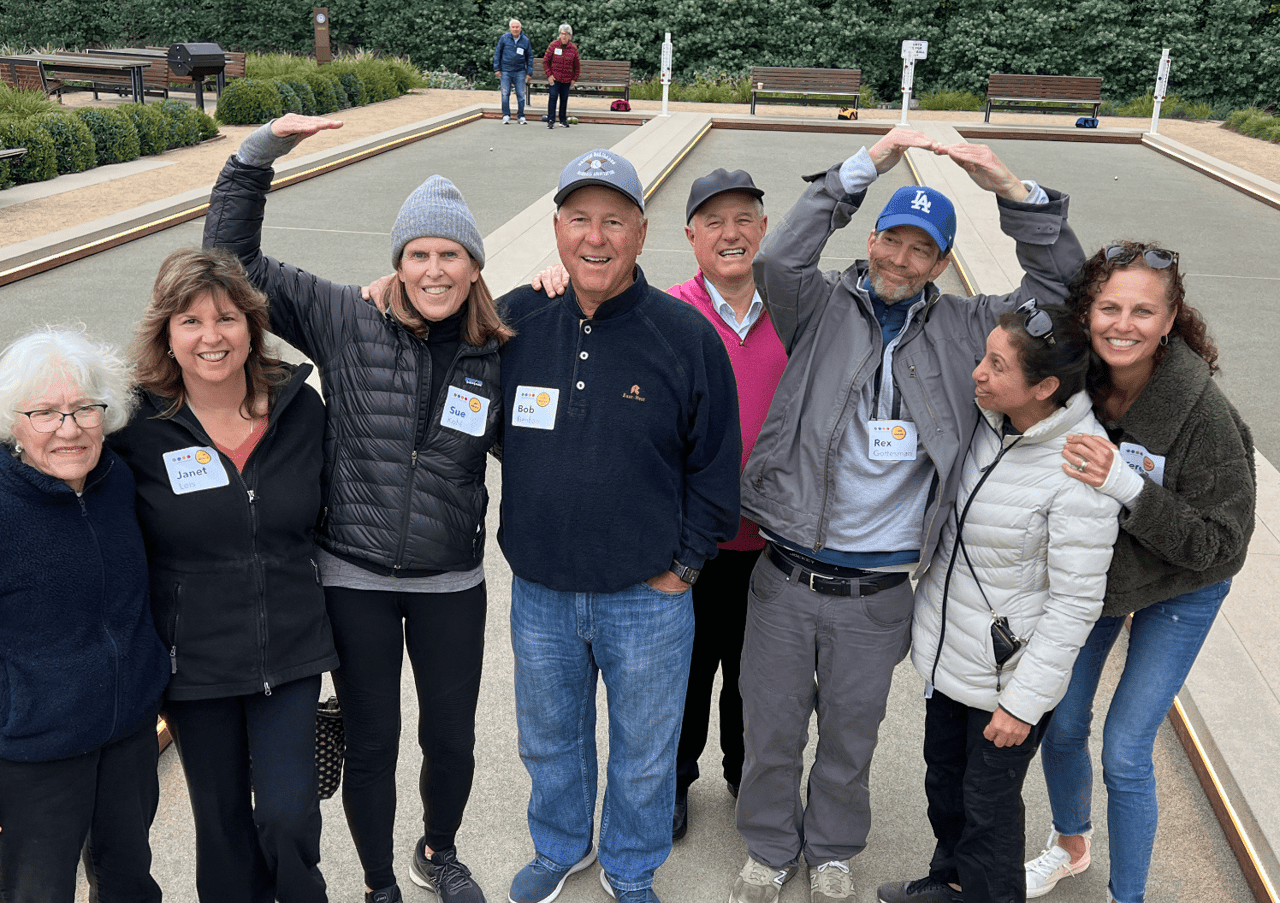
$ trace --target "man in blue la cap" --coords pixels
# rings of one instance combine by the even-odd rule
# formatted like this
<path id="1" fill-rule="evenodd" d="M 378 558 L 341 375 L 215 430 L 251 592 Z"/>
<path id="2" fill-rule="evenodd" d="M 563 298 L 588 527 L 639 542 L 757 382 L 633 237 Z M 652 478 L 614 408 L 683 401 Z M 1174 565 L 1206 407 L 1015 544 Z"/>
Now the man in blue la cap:
<path id="1" fill-rule="evenodd" d="M 647 232 L 642 185 L 632 164 L 612 151 L 597 148 L 568 163 L 557 186 L 554 226 L 559 256 L 571 279 L 564 295 L 551 298 L 526 286 L 499 299 L 516 334 L 503 347 L 502 386 L 509 416 L 502 441 L 503 491 L 499 540 L 513 571 L 511 626 L 520 753 L 532 781 L 527 820 L 536 856 L 514 877 L 509 898 L 514 903 L 550 903 L 571 875 L 592 864 L 597 780 L 595 735 L 597 679 L 607 687 L 610 744 L 599 840 L 600 883 L 619 903 L 656 903 L 652 877 L 671 851 L 677 747 L 694 633 L 691 587 L 707 559 L 739 529 L 738 484 L 742 445 L 733 370 L 717 330 L 698 310 L 649 286 L 637 262 Z"/>
<path id="2" fill-rule="evenodd" d="M 966 143 L 942 148 L 922 133 L 895 128 L 870 147 L 816 176 L 779 228 L 770 231 L 755 261 L 755 280 L 789 358 L 775 398 L 742 477 L 742 514 L 759 523 L 768 544 L 752 575 L 741 670 L 746 752 L 736 820 L 750 856 L 730 892 L 729 903 L 773 903 L 804 857 L 809 866 L 812 903 L 855 899 L 851 861 L 864 848 L 870 824 L 868 773 L 895 666 L 908 651 L 913 598 L 908 576 L 927 564 L 953 503 L 964 451 L 977 417 L 971 372 L 999 315 L 1031 297 L 1059 304 L 1085 256 L 1068 224 L 1066 195 L 1018 180 L 988 147 Z M 870 186 L 912 147 L 950 157 L 981 187 L 996 194 L 1002 230 L 1014 239 L 1025 276 L 1020 287 L 1009 295 L 964 297 L 941 293 L 933 283 L 949 265 L 956 233 L 953 202 L 935 188 L 908 186 L 894 192 L 867 238 L 867 256 L 840 273 L 817 268 L 826 243 L 860 208 Z M 880 888 L 883 903 L 955 903 L 961 896 L 945 884 L 926 880 Z M 806 730 L 816 708 L 819 740 L 805 800 L 799 793 Z"/>

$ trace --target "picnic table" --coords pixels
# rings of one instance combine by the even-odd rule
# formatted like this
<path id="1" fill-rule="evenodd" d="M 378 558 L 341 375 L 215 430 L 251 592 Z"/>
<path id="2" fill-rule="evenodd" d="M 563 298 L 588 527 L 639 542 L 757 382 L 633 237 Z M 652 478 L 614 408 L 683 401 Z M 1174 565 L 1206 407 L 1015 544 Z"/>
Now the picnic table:
<path id="1" fill-rule="evenodd" d="M 142 59 L 71 56 L 56 54 L 18 54 L 14 55 L 0 55 L 0 66 L 7 70 L 16 85 L 19 80 L 19 68 L 33 64 L 41 73 L 41 81 L 66 79 L 92 81 L 95 75 L 128 75 L 134 102 L 143 102 L 143 73 L 150 63 Z"/>

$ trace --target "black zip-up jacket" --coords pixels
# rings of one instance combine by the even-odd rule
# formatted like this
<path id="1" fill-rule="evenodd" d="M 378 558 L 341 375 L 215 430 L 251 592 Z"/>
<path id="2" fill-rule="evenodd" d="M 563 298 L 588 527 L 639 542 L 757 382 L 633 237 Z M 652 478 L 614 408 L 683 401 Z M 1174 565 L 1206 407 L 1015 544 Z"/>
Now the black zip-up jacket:
<path id="1" fill-rule="evenodd" d="M 131 467 L 137 484 L 137 512 L 147 549 L 153 614 L 157 630 L 169 652 L 171 675 L 167 698 L 185 700 L 245 695 L 336 668 L 338 664 L 315 559 L 314 528 L 320 508 L 321 437 L 326 415 L 319 395 L 304 382 L 312 367 L 304 364 L 280 392 L 270 412 L 268 428 L 248 458 L 243 474 L 218 450 L 188 406 L 166 419 L 159 418 L 170 402 L 145 391 L 131 423 L 111 438 L 115 449 Z M 217 456 L 228 482 L 222 486 L 175 493 L 164 455 L 191 448 L 191 470 L 201 468 L 199 448 Z"/>
<path id="2" fill-rule="evenodd" d="M 204 245 L 222 247 L 240 257 L 254 283 L 269 296 L 272 330 L 306 354 L 320 367 L 328 414 L 324 446 L 324 512 L 319 541 L 325 549 L 377 574 L 415 576 L 474 569 L 483 561 L 488 494 L 484 482 L 487 451 L 496 441 L 503 418 L 498 342 L 491 340 L 479 348 L 461 341 L 447 371 L 446 386 L 432 386 L 431 346 L 360 298 L 359 286 L 341 286 L 262 254 L 260 244 L 265 197 L 274 171 L 245 164 L 233 156 L 228 160 L 213 191 L 204 234 Z M 451 386 L 479 399 L 486 406 L 483 430 L 477 437 L 442 424 Z"/>

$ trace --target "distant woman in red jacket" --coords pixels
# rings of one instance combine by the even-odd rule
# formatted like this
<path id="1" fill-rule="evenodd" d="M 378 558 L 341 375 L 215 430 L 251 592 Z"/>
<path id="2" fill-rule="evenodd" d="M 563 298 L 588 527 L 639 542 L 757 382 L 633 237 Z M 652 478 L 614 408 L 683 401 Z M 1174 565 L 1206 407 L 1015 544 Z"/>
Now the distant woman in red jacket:
<path id="1" fill-rule="evenodd" d="M 549 100 L 546 120 L 548 129 L 555 128 L 557 97 L 559 101 L 559 121 L 563 128 L 568 128 L 567 113 L 568 93 L 580 76 L 580 60 L 577 46 L 572 41 L 573 29 L 567 24 L 562 24 L 559 29 L 559 37 L 548 46 L 543 58 L 544 70 L 548 77 Z"/>

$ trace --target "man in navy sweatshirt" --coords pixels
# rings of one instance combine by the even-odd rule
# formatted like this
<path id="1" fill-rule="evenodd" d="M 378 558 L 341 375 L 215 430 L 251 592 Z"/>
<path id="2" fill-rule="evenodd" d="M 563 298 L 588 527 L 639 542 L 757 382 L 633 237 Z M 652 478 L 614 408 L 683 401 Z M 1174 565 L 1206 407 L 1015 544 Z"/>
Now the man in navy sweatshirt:
<path id="1" fill-rule="evenodd" d="M 608 894 L 628 903 L 653 902 L 652 876 L 670 853 L 676 755 L 694 631 L 690 586 L 719 543 L 733 537 L 739 526 L 738 477 L 741 449 L 736 387 L 730 361 L 713 326 L 698 310 L 650 287 L 636 263 L 647 231 L 640 179 L 628 160 L 606 150 L 593 150 L 570 162 L 560 177 L 554 226 L 561 261 L 570 273 L 570 289 L 557 298 L 519 287 L 501 299 L 516 336 L 503 347 L 503 389 L 510 416 L 503 439 L 502 548 L 514 572 L 511 615 L 520 752 L 533 783 L 527 818 L 537 856 L 514 878 L 509 898 L 516 903 L 547 903 L 558 894 L 566 878 L 594 861 L 593 820 L 596 794 L 595 699 L 598 674 L 607 688 L 611 739 L 599 847 L 601 882 Z"/>

